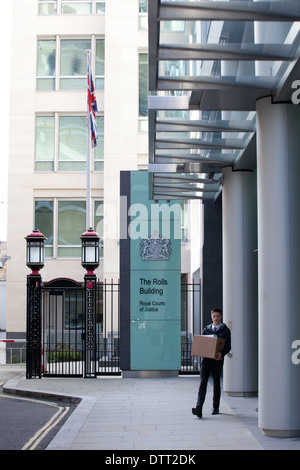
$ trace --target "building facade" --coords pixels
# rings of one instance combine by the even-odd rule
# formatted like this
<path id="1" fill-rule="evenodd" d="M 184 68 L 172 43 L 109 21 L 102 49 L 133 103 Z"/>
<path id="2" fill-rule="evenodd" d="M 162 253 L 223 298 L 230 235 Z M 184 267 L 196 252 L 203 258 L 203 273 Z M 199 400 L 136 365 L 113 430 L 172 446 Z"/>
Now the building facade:
<path id="1" fill-rule="evenodd" d="M 148 169 L 148 36 L 147 1 L 131 0 L 75 0 L 29 0 L 25 2 L 14 0 L 13 8 L 11 87 L 8 201 L 8 252 L 11 258 L 8 264 L 7 281 L 7 338 L 24 338 L 26 329 L 26 290 L 25 279 L 28 272 L 25 263 L 25 237 L 36 226 L 46 237 L 46 263 L 41 273 L 44 281 L 62 277 L 81 281 L 84 274 L 80 261 L 80 236 L 86 229 L 86 198 L 87 192 L 86 149 L 86 50 L 90 50 L 98 109 L 97 119 L 98 139 L 91 156 L 91 216 L 93 227 L 100 235 L 102 244 L 100 265 L 96 273 L 99 279 L 118 282 L 119 264 L 120 171 Z M 183 273 L 190 277 L 191 262 L 189 245 L 183 241 L 182 260 Z M 196 236 L 200 235 L 200 225 L 196 223 Z M 196 272 L 200 263 L 192 268 Z"/>

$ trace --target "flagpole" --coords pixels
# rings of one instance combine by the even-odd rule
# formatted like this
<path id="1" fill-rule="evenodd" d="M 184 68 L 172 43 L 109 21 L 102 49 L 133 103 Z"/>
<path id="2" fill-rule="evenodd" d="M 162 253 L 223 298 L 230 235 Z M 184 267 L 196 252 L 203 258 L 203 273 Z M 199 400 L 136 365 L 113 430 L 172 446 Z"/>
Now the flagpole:
<path id="1" fill-rule="evenodd" d="M 86 137 L 86 228 L 88 229 L 92 227 L 91 222 L 91 160 L 91 131 L 90 127 L 89 104 L 87 98 L 87 104 L 86 127 L 86 132 L 87 130 Z M 91 51 L 87 49 L 87 73 L 89 72 L 90 60 L 90 55 Z M 88 87 L 88 80 L 87 85 Z"/>

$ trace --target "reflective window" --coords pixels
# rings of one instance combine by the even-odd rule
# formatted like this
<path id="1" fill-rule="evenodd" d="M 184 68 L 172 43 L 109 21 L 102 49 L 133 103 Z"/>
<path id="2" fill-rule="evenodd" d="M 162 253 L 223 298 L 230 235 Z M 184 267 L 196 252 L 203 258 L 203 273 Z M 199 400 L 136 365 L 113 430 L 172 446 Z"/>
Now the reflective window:
<path id="1" fill-rule="evenodd" d="M 87 39 L 61 39 L 60 62 L 60 89 L 65 90 L 78 90 L 86 88 L 87 58 L 86 50 L 90 49 L 91 41 Z"/>
<path id="2" fill-rule="evenodd" d="M 148 28 L 148 0 L 139 0 L 139 29 L 142 30 L 147 30 Z"/>
<path id="3" fill-rule="evenodd" d="M 60 116 L 59 121 L 59 146 L 58 165 L 58 169 L 64 171 L 76 171 L 85 170 L 86 166 L 86 117 L 82 116 Z"/>
<path id="4" fill-rule="evenodd" d="M 40 116 L 36 118 L 36 136 L 35 165 L 35 169 L 41 171 L 53 171 L 54 167 L 55 144 L 54 125 L 54 116 Z"/>
<path id="5" fill-rule="evenodd" d="M 86 115 L 78 116 L 71 116 L 59 115 L 56 113 L 51 116 L 36 116 L 36 123 L 35 165 L 35 170 L 43 172 L 52 171 L 86 171 Z M 92 167 L 95 171 L 104 171 L 104 116 L 97 116 L 97 145 L 91 153 Z"/>
<path id="6" fill-rule="evenodd" d="M 139 56 L 139 116 L 148 116 L 148 53 L 140 53 Z"/>
<path id="7" fill-rule="evenodd" d="M 62 14 L 79 14 L 84 15 L 93 13 L 92 12 L 92 1 L 90 0 L 82 1 L 62 0 L 61 3 L 61 10 Z"/>
<path id="8" fill-rule="evenodd" d="M 87 71 L 87 50 L 90 49 L 92 53 L 92 66 L 95 62 L 93 73 L 95 85 L 96 89 L 104 90 L 105 60 L 105 39 L 96 38 L 95 41 L 90 38 L 88 39 L 61 39 L 58 45 L 56 39 L 50 39 L 48 40 L 42 39 L 38 41 L 37 60 L 37 90 L 85 90 L 87 85 L 86 81 Z M 56 51 L 60 49 L 60 56 L 56 59 Z"/>
<path id="9" fill-rule="evenodd" d="M 39 228 L 39 230 L 43 233 L 46 238 L 45 245 L 45 257 L 53 257 L 53 201 L 47 201 L 41 200 L 43 201 L 35 201 L 35 227 Z"/>
<path id="10" fill-rule="evenodd" d="M 80 200 L 60 200 L 55 198 L 51 200 L 35 200 L 35 226 L 44 234 L 47 239 L 45 243 L 46 253 L 46 257 L 50 258 L 53 257 L 70 257 L 81 258 L 81 235 L 86 231 L 86 201 Z M 101 239 L 103 238 L 103 221 L 104 217 L 103 210 L 103 200 L 94 200 L 92 205 L 94 226 Z M 102 247 L 100 251 L 100 257 L 104 256 Z"/>
<path id="11" fill-rule="evenodd" d="M 38 40 L 37 63 L 37 89 L 50 90 L 55 90 L 55 80 L 56 58 L 56 40 Z"/>
<path id="12" fill-rule="evenodd" d="M 104 202 L 102 201 L 95 201 L 94 206 L 94 224 L 95 230 L 99 235 L 101 240 L 102 238 L 103 239 L 104 227 Z M 104 246 L 100 247 L 100 257 L 103 257 L 103 247 Z M 101 242 L 101 244 L 103 244 L 103 240 Z"/>
<path id="13" fill-rule="evenodd" d="M 97 171 L 103 171 L 104 169 L 104 116 L 97 116 L 97 145 L 94 149 L 94 170 Z"/>
<path id="14" fill-rule="evenodd" d="M 86 226 L 86 201 L 58 201 L 58 257 L 80 257 L 81 253 L 81 242 L 80 237 L 85 230 Z"/>
<path id="15" fill-rule="evenodd" d="M 39 0 L 39 4 L 38 13 L 41 15 L 57 14 L 57 4 L 56 0 Z"/>
<path id="16" fill-rule="evenodd" d="M 105 0 L 101 1 L 96 1 L 96 13 L 99 14 L 104 14 L 105 12 Z"/>
<path id="17" fill-rule="evenodd" d="M 104 89 L 104 85 L 105 65 L 105 40 L 103 39 L 97 39 L 96 42 L 96 47 L 95 74 L 95 88 L 98 89 Z"/>
<path id="18" fill-rule="evenodd" d="M 105 0 L 61 0 L 58 3 L 57 0 L 39 0 L 38 5 L 38 11 L 39 15 L 50 15 L 54 14 L 73 15 L 101 14 L 105 14 Z M 57 5 L 60 5 L 59 9 Z"/>

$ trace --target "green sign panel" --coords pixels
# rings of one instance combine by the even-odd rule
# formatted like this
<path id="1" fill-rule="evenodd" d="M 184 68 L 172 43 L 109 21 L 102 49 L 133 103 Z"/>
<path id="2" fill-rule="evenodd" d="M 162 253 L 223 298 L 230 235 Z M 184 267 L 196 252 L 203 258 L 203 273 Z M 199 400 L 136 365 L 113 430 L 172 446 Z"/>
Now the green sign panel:
<path id="1" fill-rule="evenodd" d="M 131 173 L 131 242 L 130 296 L 131 302 L 130 320 L 131 324 L 131 370 L 180 370 L 181 342 L 180 338 L 181 320 L 180 299 L 181 277 L 180 263 L 181 255 L 180 221 L 181 213 L 179 202 L 166 203 L 158 204 L 148 200 L 148 173 L 144 171 Z"/>

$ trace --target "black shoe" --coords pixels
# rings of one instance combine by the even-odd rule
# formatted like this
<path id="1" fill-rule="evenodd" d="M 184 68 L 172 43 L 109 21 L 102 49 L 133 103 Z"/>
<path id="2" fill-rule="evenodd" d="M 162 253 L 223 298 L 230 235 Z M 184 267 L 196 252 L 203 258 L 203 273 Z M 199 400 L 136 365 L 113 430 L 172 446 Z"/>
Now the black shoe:
<path id="1" fill-rule="evenodd" d="M 202 412 L 198 411 L 196 408 L 192 408 L 192 414 L 197 416 L 198 418 L 202 418 Z"/>
<path id="2" fill-rule="evenodd" d="M 219 414 L 219 409 L 217 408 L 215 408 L 213 409 L 211 414 L 214 415 Z"/>

